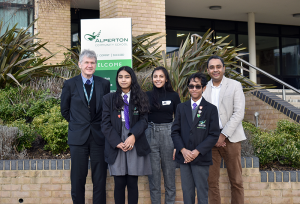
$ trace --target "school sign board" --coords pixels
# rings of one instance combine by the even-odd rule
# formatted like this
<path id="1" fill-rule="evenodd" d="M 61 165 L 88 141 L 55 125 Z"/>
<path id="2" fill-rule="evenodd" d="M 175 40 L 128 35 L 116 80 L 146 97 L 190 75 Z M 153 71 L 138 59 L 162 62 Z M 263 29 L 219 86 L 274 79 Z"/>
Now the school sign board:
<path id="1" fill-rule="evenodd" d="M 87 19 L 81 20 L 81 50 L 87 49 L 95 51 L 97 56 L 97 64 L 96 68 L 95 75 L 102 77 L 110 81 L 111 85 L 111 91 L 116 91 L 116 73 L 119 68 L 123 66 L 127 66 L 132 67 L 132 23 L 131 18 L 112 18 L 110 19 Z"/>

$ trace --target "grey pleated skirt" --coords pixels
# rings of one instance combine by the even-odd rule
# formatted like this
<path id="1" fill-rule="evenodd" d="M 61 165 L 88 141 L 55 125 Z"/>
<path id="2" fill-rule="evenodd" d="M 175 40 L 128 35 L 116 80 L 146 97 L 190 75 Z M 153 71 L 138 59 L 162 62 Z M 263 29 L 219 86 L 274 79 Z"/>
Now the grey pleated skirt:
<path id="1" fill-rule="evenodd" d="M 138 156 L 136 150 L 135 145 L 132 150 L 125 152 L 124 152 L 120 149 L 118 150 L 118 154 L 114 164 L 110 165 L 108 165 L 110 175 L 113 176 L 117 176 L 130 175 L 134 176 L 151 175 L 152 173 L 150 159 L 149 153 L 147 156 Z M 122 141 L 126 140 L 128 136 L 129 130 L 127 130 L 125 126 L 125 122 L 122 122 L 122 133 L 121 137 Z"/>

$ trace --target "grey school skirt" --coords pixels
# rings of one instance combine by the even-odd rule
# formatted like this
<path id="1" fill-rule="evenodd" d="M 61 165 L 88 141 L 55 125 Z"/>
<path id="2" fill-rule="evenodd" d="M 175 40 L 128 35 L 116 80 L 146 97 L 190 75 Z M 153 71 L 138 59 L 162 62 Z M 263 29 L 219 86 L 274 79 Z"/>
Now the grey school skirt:
<path id="1" fill-rule="evenodd" d="M 124 152 L 120 149 L 118 150 L 118 154 L 115 161 L 113 165 L 108 165 L 110 175 L 113 176 L 133 175 L 134 176 L 151 175 L 152 173 L 150 159 L 149 153 L 147 156 L 138 156 L 136 150 L 135 145 L 132 150 L 125 152 Z M 122 122 L 122 133 L 121 138 L 123 142 L 127 139 L 129 131 L 125 126 L 125 122 Z"/>

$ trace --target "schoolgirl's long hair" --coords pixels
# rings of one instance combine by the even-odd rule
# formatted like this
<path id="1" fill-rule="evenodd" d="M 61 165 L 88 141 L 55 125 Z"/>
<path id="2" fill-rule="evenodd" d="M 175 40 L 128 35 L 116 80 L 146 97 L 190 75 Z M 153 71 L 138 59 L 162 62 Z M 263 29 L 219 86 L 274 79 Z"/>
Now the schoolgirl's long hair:
<path id="1" fill-rule="evenodd" d="M 163 87 L 162 86 L 163 92 L 163 93 L 170 92 L 174 92 L 173 88 L 172 87 L 168 71 L 164 67 L 160 66 L 154 69 L 151 76 L 152 77 L 152 81 L 153 87 L 151 93 L 151 100 L 155 108 L 160 109 L 160 103 L 158 102 L 159 96 L 159 92 L 158 88 L 154 85 L 153 80 L 153 76 L 155 72 L 155 71 L 159 70 L 163 71 L 164 75 L 165 75 L 166 81 Z"/>
<path id="2" fill-rule="evenodd" d="M 130 97 L 130 103 L 133 102 L 133 103 L 140 113 L 144 114 L 149 112 L 149 104 L 147 95 L 143 92 L 138 83 L 137 78 L 132 68 L 131 68 L 127 66 L 123 66 L 117 71 L 116 82 L 117 89 L 116 91 L 113 98 L 115 103 L 114 104 L 114 109 L 119 110 L 121 110 L 125 104 L 123 100 L 122 93 L 122 89 L 118 82 L 118 76 L 120 72 L 124 70 L 125 71 L 129 73 L 131 77 L 131 84 L 130 88 L 131 92 Z"/>

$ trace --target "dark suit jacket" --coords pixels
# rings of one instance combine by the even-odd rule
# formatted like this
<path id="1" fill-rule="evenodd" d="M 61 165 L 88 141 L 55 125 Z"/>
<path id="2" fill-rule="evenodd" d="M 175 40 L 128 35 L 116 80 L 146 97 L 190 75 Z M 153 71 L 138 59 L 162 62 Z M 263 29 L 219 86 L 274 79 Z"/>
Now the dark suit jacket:
<path id="1" fill-rule="evenodd" d="M 197 149 L 201 153 L 190 163 L 193 165 L 212 165 L 212 154 L 211 150 L 218 140 L 220 132 L 219 127 L 219 122 L 217 109 L 213 104 L 208 103 L 203 97 L 199 106 L 202 106 L 202 112 L 200 117 L 195 116 L 194 121 L 192 121 L 192 114 L 191 101 L 189 100 L 184 103 L 178 104 L 176 112 L 175 119 L 172 126 L 172 131 L 171 135 L 174 145 L 176 152 L 175 158 L 178 163 L 184 164 L 184 158 L 180 150 L 184 148 L 191 150 Z"/>
<path id="2" fill-rule="evenodd" d="M 103 97 L 103 103 L 102 122 L 101 129 L 106 138 L 105 143 L 105 161 L 109 164 L 113 164 L 117 156 L 119 150 L 116 146 L 123 141 L 121 139 L 122 124 L 121 111 L 115 110 L 113 108 L 113 97 L 115 93 L 110 93 Z M 135 145 L 138 156 L 145 156 L 150 153 L 150 147 L 148 143 L 145 135 L 145 131 L 148 126 L 148 114 L 141 114 L 136 110 L 131 97 L 130 98 L 129 108 L 130 126 L 130 131 L 135 137 Z"/>
<path id="3" fill-rule="evenodd" d="M 110 92 L 110 82 L 104 78 L 93 76 L 94 84 L 94 90 L 96 97 L 96 112 L 95 117 L 91 118 L 84 93 L 82 79 L 81 75 L 77 76 L 65 81 L 63 87 L 61 97 L 61 113 L 64 118 L 69 122 L 68 137 L 68 145 L 83 145 L 87 140 L 91 132 L 94 139 L 98 145 L 104 145 L 105 141 L 104 136 L 101 131 L 102 111 L 102 97 Z"/>

